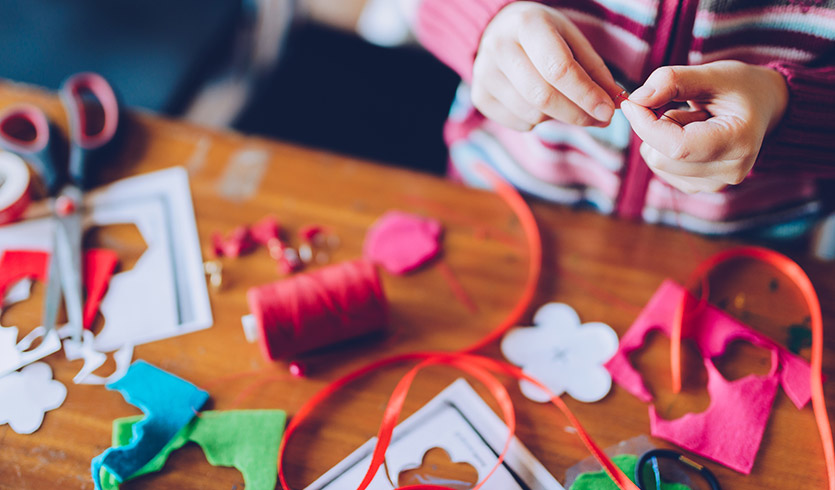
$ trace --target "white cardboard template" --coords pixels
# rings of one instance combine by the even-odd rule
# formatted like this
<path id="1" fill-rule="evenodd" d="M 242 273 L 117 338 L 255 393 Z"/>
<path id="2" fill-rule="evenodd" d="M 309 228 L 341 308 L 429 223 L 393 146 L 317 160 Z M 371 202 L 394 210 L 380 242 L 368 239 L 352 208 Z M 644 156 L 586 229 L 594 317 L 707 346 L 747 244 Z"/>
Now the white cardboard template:
<path id="1" fill-rule="evenodd" d="M 397 477 L 403 470 L 420 467 L 423 456 L 428 450 L 437 447 L 444 449 L 454 462 L 466 462 L 476 469 L 481 481 L 493 467 L 506 441 L 508 428 L 464 379 L 458 379 L 423 407 L 396 427 L 386 456 L 391 478 L 396 483 Z M 563 488 L 515 436 L 502 464 L 482 488 L 486 490 L 562 490 Z M 345 459 L 308 486 L 305 490 L 347 490 L 356 488 L 367 470 L 376 439 L 372 438 Z M 391 490 L 391 485 L 382 466 L 368 488 L 372 490 Z"/>
<path id="2" fill-rule="evenodd" d="M 95 349 L 101 352 L 113 351 L 127 344 L 137 345 L 208 328 L 213 322 L 207 287 L 203 273 L 202 257 L 187 174 L 184 168 L 176 167 L 121 180 L 85 194 L 85 206 L 89 211 L 85 224 L 135 223 L 149 247 L 131 270 L 114 276 L 101 306 L 106 325 L 96 338 Z M 0 227 L 0 251 L 7 249 L 30 249 L 50 251 L 53 221 L 46 214 L 46 205 L 41 202 L 29 206 L 24 221 Z"/>

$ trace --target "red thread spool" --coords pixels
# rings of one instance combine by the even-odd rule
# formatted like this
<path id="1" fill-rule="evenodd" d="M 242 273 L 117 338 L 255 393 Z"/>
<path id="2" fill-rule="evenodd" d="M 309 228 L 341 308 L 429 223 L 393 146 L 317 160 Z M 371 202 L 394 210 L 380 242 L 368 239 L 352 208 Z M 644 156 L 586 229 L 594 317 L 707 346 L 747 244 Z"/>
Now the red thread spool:
<path id="1" fill-rule="evenodd" d="M 271 360 L 286 359 L 298 354 L 334 344 L 384 329 L 387 323 L 387 303 L 376 268 L 368 262 L 360 260 L 336 264 L 310 273 L 299 274 L 288 279 L 249 289 L 247 299 L 255 324 L 259 344 L 265 357 Z"/>

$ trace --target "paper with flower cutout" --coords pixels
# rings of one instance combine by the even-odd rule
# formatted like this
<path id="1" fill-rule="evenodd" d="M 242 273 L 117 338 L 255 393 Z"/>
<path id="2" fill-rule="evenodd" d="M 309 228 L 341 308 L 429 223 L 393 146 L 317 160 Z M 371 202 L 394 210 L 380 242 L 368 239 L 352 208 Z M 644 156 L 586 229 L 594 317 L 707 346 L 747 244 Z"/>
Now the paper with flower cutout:
<path id="1" fill-rule="evenodd" d="M 29 434 L 35 431 L 41 426 L 45 412 L 60 407 L 64 401 L 67 393 L 66 387 L 61 383 L 53 379 L 52 371 L 49 365 L 41 362 L 37 362 L 27 366 L 19 372 L 15 372 L 0 378 L 0 425 L 8 423 L 17 434 Z"/>
<path id="2" fill-rule="evenodd" d="M 578 401 L 593 402 L 602 399 L 610 391 L 612 380 L 604 365 L 618 350 L 618 335 L 606 324 L 599 322 L 581 324 L 579 316 L 572 307 L 562 303 L 549 303 L 540 308 L 534 318 L 534 326 L 511 329 L 502 340 L 501 351 L 510 362 L 521 367 L 525 373 L 537 379 L 558 396 L 565 392 Z M 527 398 L 539 402 L 546 402 L 550 399 L 545 392 L 526 381 L 520 381 L 520 389 Z"/>

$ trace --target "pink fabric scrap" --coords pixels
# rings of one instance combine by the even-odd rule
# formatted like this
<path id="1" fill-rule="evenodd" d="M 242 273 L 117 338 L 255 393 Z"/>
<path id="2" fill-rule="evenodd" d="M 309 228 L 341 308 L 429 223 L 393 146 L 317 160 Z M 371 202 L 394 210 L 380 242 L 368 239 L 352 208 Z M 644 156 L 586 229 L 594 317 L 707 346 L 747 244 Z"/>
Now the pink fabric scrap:
<path id="1" fill-rule="evenodd" d="M 708 390 L 711 401 L 708 409 L 701 413 L 690 413 L 676 420 L 665 420 L 659 416 L 654 405 L 649 408 L 651 434 L 744 474 L 750 473 L 761 442 L 779 383 L 799 410 L 810 400 L 810 367 L 806 361 L 712 305 L 704 305 L 686 316 L 682 339 L 693 340 L 703 360 L 708 374 Z M 606 365 L 615 382 L 644 402 L 652 402 L 652 397 L 642 380 L 640 374 L 629 361 L 630 354 L 641 347 L 650 331 L 658 330 L 669 337 L 675 310 L 688 292 L 675 282 L 667 280 L 662 285 L 621 340 L 618 352 Z M 772 366 L 770 372 L 762 377 L 752 374 L 732 382 L 725 379 L 714 365 L 713 359 L 723 354 L 730 343 L 738 339 L 772 352 Z"/>
<path id="2" fill-rule="evenodd" d="M 371 262 L 382 266 L 391 273 L 400 275 L 416 269 L 437 255 L 441 251 L 440 240 L 442 229 L 441 223 L 436 220 L 396 210 L 386 212 L 373 224 L 366 235 L 363 250 L 363 256 Z"/>

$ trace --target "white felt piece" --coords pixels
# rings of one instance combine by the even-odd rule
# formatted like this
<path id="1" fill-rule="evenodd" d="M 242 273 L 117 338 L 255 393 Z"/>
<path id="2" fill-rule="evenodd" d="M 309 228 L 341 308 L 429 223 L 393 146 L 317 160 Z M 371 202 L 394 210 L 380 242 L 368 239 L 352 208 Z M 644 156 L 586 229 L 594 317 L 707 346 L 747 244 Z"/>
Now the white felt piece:
<path id="1" fill-rule="evenodd" d="M 534 378 L 544 385 L 554 394 L 558 396 L 563 394 L 571 381 L 572 373 L 568 372 L 565 361 L 556 361 L 546 358 L 541 358 L 528 363 L 524 368 L 525 373 Z M 520 381 L 520 388 L 523 394 L 532 401 L 543 403 L 549 401 L 549 395 L 531 383 L 524 381 Z"/>
<path id="2" fill-rule="evenodd" d="M 572 337 L 570 354 L 584 360 L 588 363 L 601 364 L 609 360 L 617 351 L 619 343 L 617 335 L 612 328 L 605 324 L 597 322 L 583 324 L 581 328 L 577 328 Z"/>
<path id="3" fill-rule="evenodd" d="M 15 432 L 21 434 L 29 434 L 35 431 L 41 426 L 45 412 L 60 407 L 65 399 L 67 391 L 65 386 L 61 383 L 52 379 L 52 370 L 48 364 L 39 362 L 27 366 L 19 372 L 14 372 L 0 378 L 0 424 L 8 423 Z"/>
<path id="4" fill-rule="evenodd" d="M 618 346 L 618 336 L 608 325 L 598 322 L 581 324 L 579 316 L 570 306 L 559 303 L 550 303 L 541 307 L 534 317 L 536 326 L 511 329 L 501 343 L 502 354 L 511 362 L 523 368 L 525 372 L 542 383 L 556 395 L 567 393 L 578 401 L 591 402 L 603 399 L 611 388 L 611 377 L 603 365 L 616 353 Z M 545 402 L 549 399 L 546 393 L 531 383 L 522 381 L 519 386 L 523 394 L 533 401 Z"/>

